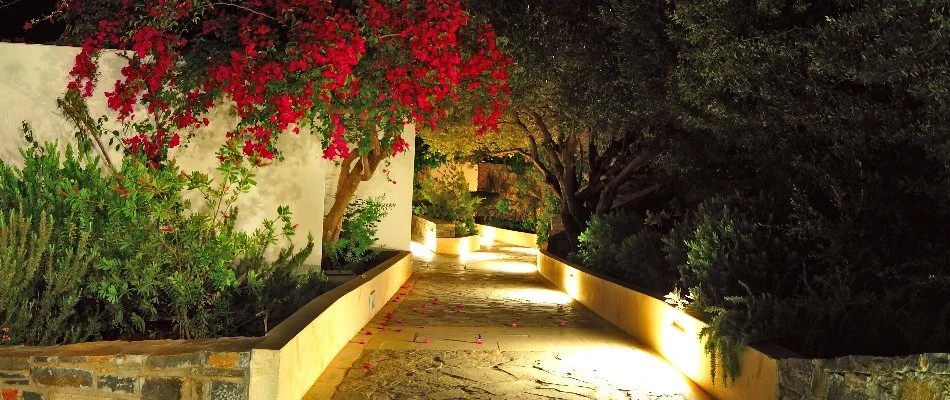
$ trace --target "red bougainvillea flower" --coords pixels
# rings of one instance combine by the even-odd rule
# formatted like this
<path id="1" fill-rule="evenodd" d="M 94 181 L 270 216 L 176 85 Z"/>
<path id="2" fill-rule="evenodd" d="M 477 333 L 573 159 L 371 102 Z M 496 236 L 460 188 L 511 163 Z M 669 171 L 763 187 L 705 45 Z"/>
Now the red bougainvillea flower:
<path id="1" fill-rule="evenodd" d="M 104 49 L 126 50 L 130 61 L 106 94 L 108 106 L 117 112 L 120 121 L 143 127 L 138 137 L 125 143 L 129 151 L 143 153 L 153 160 L 163 160 L 167 149 L 177 147 L 179 131 L 209 126 L 209 110 L 220 104 L 233 104 L 240 121 L 231 134 L 245 157 L 271 159 L 279 153 L 273 142 L 284 132 L 299 133 L 301 121 L 322 138 L 324 158 L 344 160 L 357 151 L 361 157 L 373 152 L 380 159 L 404 153 L 410 146 L 402 135 L 407 124 L 434 128 L 447 114 L 446 109 L 465 95 L 472 100 L 473 120 L 479 134 L 496 128 L 502 111 L 507 105 L 509 70 L 514 63 L 501 49 L 493 29 L 470 18 L 458 0 L 369 0 L 348 8 L 326 0 L 247 0 L 239 5 L 188 0 L 124 0 L 118 4 L 77 3 L 63 2 L 59 11 L 72 23 L 66 35 L 82 48 L 75 60 L 68 88 L 91 98 L 97 78 L 97 59 Z"/>

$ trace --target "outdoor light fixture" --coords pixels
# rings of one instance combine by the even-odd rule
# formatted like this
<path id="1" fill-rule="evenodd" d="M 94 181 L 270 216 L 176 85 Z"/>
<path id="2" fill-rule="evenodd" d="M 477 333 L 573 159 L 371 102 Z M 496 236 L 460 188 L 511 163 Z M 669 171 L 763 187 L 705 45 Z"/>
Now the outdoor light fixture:
<path id="1" fill-rule="evenodd" d="M 663 321 L 661 328 L 658 350 L 668 361 L 686 375 L 692 378 L 698 377 L 702 372 L 700 356 L 704 353 L 695 328 L 679 310 L 669 310 L 661 317 Z"/>
<path id="2" fill-rule="evenodd" d="M 565 290 L 570 297 L 574 299 L 578 299 L 579 293 L 579 285 L 576 273 L 573 269 L 569 269 L 568 276 L 565 283 Z"/>

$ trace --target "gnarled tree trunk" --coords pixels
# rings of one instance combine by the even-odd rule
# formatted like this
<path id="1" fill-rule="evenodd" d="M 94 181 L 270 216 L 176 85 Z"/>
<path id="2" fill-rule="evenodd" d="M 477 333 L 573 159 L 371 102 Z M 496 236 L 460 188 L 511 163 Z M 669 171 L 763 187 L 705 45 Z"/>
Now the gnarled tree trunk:
<path id="1" fill-rule="evenodd" d="M 383 160 L 391 155 L 390 151 L 382 149 L 379 142 L 378 136 L 374 136 L 371 140 L 369 152 L 362 154 L 355 150 L 342 161 L 340 174 L 338 178 L 333 203 L 329 211 L 324 217 L 322 241 L 325 249 L 333 249 L 338 241 L 342 230 L 342 225 L 346 209 L 355 196 L 361 182 L 370 180 L 381 162 Z M 323 254 L 324 262 L 326 262 L 326 253 Z"/>

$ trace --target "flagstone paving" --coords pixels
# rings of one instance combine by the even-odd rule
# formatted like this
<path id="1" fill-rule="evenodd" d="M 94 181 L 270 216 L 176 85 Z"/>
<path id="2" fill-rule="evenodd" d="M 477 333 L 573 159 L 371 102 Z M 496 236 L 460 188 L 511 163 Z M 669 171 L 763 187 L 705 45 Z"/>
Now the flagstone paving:
<path id="1" fill-rule="evenodd" d="M 545 282 L 535 271 L 536 251 L 498 244 L 464 257 L 445 257 L 414 249 L 413 276 L 407 284 L 339 354 L 305 397 L 309 400 L 394 399 L 633 399 L 706 400 L 711 399 L 679 372 L 656 355 L 643 349 L 631 338 Z"/>

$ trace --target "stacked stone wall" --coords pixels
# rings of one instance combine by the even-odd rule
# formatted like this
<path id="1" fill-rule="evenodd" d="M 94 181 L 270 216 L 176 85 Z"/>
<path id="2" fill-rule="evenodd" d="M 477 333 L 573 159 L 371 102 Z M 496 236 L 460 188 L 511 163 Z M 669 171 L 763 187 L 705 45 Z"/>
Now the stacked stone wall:
<path id="1" fill-rule="evenodd" d="M 826 399 L 847 400 L 939 400 L 950 399 L 950 354 L 937 353 L 900 357 L 884 357 L 850 356 L 831 359 L 779 359 L 779 400 L 822 400 Z"/>
<path id="2" fill-rule="evenodd" d="M 195 400 L 213 399 L 220 400 L 248 400 L 250 351 L 202 351 L 180 354 L 124 354 L 123 347 L 135 348 L 135 343 L 116 345 L 116 355 L 69 355 L 15 354 L 16 350 L 0 352 L 0 400 L 90 399 Z"/>

